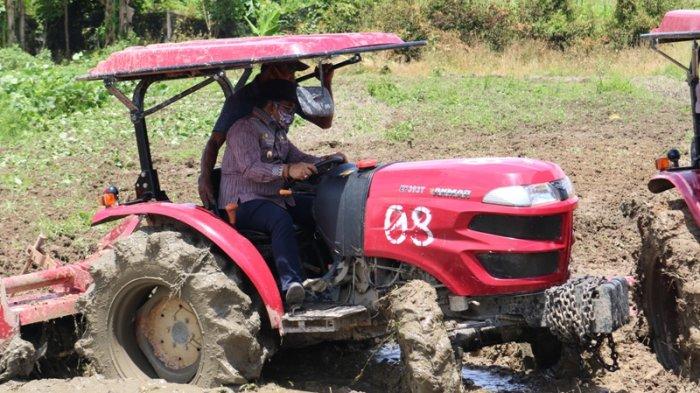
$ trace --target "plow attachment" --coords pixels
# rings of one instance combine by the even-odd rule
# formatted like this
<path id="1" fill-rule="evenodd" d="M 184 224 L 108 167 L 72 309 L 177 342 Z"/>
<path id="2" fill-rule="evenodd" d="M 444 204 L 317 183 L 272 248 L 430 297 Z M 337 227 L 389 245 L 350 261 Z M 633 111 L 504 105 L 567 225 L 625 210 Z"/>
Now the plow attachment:
<path id="1" fill-rule="evenodd" d="M 0 320 L 0 340 L 10 339 L 19 332 L 19 327 L 58 318 L 76 313 L 75 304 L 78 298 L 87 288 L 92 281 L 88 269 L 91 261 L 86 260 L 75 264 L 17 276 L 3 278 L 0 285 L 0 306 L 2 310 L 2 320 Z M 95 259 L 100 254 L 94 254 Z"/>
<path id="2" fill-rule="evenodd" d="M 93 281 L 89 271 L 90 266 L 116 241 L 132 233 L 138 227 L 141 217 L 131 216 L 124 220 L 103 238 L 99 243 L 98 251 L 84 260 L 72 264 L 60 266 L 53 264 L 40 264 L 39 267 L 48 267 L 48 269 L 2 278 L 0 282 L 0 350 L 4 351 L 15 337 L 20 335 L 20 327 L 53 320 L 78 313 L 76 303 L 79 298 L 88 288 Z M 39 246 L 32 247 L 34 254 L 38 253 Z M 36 255 L 31 255 L 36 262 Z M 26 266 L 21 270 L 26 271 Z"/>

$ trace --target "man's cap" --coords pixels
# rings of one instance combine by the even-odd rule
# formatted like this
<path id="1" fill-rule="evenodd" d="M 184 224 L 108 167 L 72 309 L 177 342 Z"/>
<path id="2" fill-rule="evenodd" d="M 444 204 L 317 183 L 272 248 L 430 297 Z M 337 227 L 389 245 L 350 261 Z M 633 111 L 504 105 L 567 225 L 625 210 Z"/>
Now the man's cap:
<path id="1" fill-rule="evenodd" d="M 259 86 L 258 93 L 258 98 L 261 104 L 269 101 L 288 101 L 299 105 L 297 94 L 297 83 L 286 80 L 278 79 L 263 81 Z"/>
<path id="2" fill-rule="evenodd" d="M 289 61 L 276 62 L 266 63 L 261 64 L 261 70 L 263 70 L 270 66 L 284 67 L 285 68 L 292 72 L 303 71 L 309 68 L 309 66 L 302 62 L 298 60 L 293 60 Z"/>

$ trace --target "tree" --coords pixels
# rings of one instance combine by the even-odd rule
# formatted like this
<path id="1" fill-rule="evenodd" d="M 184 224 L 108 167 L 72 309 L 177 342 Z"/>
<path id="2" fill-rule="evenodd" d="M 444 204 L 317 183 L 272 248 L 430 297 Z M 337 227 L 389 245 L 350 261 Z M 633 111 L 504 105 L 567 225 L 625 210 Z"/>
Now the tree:
<path id="1" fill-rule="evenodd" d="M 63 9 L 64 29 L 65 49 L 65 53 L 66 57 L 70 56 L 71 52 L 70 47 L 69 21 L 69 12 L 68 7 L 70 0 L 63 0 Z"/>
<path id="2" fill-rule="evenodd" d="M 131 21 L 131 17 L 133 14 L 133 10 L 129 4 L 130 0 L 119 0 L 119 34 L 121 37 L 125 37 L 129 31 Z"/>
<path id="3" fill-rule="evenodd" d="M 17 43 L 17 37 L 15 31 L 15 5 L 14 0 L 5 0 L 5 7 L 7 19 L 7 44 L 10 45 Z"/>
<path id="4" fill-rule="evenodd" d="M 104 36 L 105 46 L 109 45 L 116 40 L 116 34 L 114 20 L 114 0 L 101 0 L 104 7 L 104 20 L 103 24 L 104 28 Z"/>
<path id="5" fill-rule="evenodd" d="M 23 50 L 27 50 L 26 39 L 26 17 L 25 0 L 18 0 L 19 26 L 19 38 L 20 46 Z"/>

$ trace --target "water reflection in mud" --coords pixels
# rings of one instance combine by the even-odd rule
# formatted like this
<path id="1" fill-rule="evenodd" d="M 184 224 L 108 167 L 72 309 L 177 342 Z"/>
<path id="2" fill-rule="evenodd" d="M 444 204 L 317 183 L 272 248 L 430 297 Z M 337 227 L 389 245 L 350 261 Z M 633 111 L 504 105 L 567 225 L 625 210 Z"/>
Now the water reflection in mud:
<path id="1" fill-rule="evenodd" d="M 471 365 L 467 364 L 462 366 L 461 375 L 464 382 L 469 388 L 481 389 L 490 392 L 527 392 L 532 390 L 527 384 L 517 381 L 517 377 L 511 374 L 505 373 L 502 370 L 496 371 L 491 370 L 487 367 Z M 393 365 L 399 363 L 401 354 L 398 344 L 394 343 L 389 343 L 379 348 L 374 356 L 374 361 L 378 363 L 384 363 Z"/>

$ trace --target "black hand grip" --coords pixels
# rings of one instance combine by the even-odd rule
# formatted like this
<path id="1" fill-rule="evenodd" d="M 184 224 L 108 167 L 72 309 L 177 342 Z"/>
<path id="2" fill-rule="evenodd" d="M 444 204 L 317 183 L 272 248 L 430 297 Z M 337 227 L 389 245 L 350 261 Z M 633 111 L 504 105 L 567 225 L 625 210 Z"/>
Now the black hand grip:
<path id="1" fill-rule="evenodd" d="M 332 69 L 334 70 L 353 64 L 360 62 L 362 59 L 359 54 L 355 54 L 350 58 L 346 60 L 332 65 Z M 300 77 L 296 78 L 296 82 L 299 83 L 315 77 L 318 74 L 315 72 L 311 72 L 311 73 L 304 75 Z"/>

